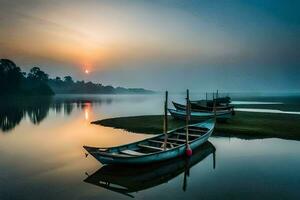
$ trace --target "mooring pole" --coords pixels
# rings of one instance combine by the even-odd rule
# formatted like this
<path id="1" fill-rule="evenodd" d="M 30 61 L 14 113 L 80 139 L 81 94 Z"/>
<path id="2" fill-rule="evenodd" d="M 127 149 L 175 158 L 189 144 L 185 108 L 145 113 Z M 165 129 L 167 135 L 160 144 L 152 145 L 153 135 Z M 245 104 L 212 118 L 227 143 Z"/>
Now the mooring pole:
<path id="1" fill-rule="evenodd" d="M 168 91 L 166 91 L 165 94 L 164 110 L 164 130 L 165 136 L 164 143 L 163 147 L 165 151 L 166 149 L 167 139 L 168 125 L 168 121 L 167 116 L 168 118 L 167 114 L 168 110 Z"/>
<path id="2" fill-rule="evenodd" d="M 187 89 L 186 104 L 186 146 L 188 146 L 188 136 L 189 132 L 188 128 L 189 122 L 189 90 Z"/>
<path id="3" fill-rule="evenodd" d="M 187 89 L 186 105 L 186 154 L 187 156 L 191 156 L 192 155 L 192 151 L 189 145 L 189 123 L 191 112 L 191 107 L 189 97 L 189 90 Z"/>
<path id="4" fill-rule="evenodd" d="M 214 98 L 213 103 L 214 119 L 216 124 L 216 98 Z M 213 95 L 214 97 L 214 92 Z"/>

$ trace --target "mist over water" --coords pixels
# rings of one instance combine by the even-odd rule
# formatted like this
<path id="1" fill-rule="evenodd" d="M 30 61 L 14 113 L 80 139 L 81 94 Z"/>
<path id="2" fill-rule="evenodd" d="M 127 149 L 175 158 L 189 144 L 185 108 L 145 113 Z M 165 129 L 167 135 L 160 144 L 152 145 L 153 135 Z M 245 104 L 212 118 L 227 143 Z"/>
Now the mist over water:
<path id="1" fill-rule="evenodd" d="M 87 145 L 105 147 L 120 145 L 150 137 L 149 135 L 131 133 L 117 129 L 109 128 L 90 124 L 91 121 L 111 117 L 159 114 L 163 114 L 163 94 L 154 95 L 59 95 L 51 98 L 1 102 L 0 117 L 1 124 L 0 137 L 0 155 L 1 159 L 0 174 L 1 187 L 0 192 L 0 199 L 72 199 L 77 198 L 100 199 L 126 199 L 130 197 L 84 181 L 103 166 L 90 156 L 86 158 L 82 146 Z M 138 198 L 150 199 L 157 198 L 170 198 L 174 199 L 195 198 L 215 199 L 229 195 L 235 198 L 251 199 L 259 197 L 270 198 L 299 198 L 298 186 L 300 162 L 298 156 L 300 152 L 299 141 L 276 139 L 257 139 L 247 140 L 235 138 L 219 137 L 211 137 L 209 140 L 216 150 L 215 157 L 215 168 L 213 168 L 213 154 L 208 154 L 194 164 L 189 170 L 189 176 L 186 176 L 186 168 L 180 168 L 174 177 L 166 178 L 167 182 L 160 183 L 154 176 L 150 187 L 141 191 L 129 194 Z M 275 102 L 282 102 L 284 106 L 294 103 L 293 97 L 287 98 L 277 97 L 281 100 L 274 99 Z M 185 101 L 184 94 L 170 94 L 170 99 L 181 102 Z M 147 173 L 154 172 L 150 170 L 142 173 L 136 178 L 140 178 Z M 185 167 L 179 163 L 170 166 L 170 169 L 180 166 Z M 262 97 L 257 97 L 256 102 L 262 101 Z M 199 94 L 190 94 L 196 98 Z M 267 96 L 264 102 L 270 102 Z M 157 168 L 163 169 L 164 165 Z M 102 175 L 95 180 L 101 179 Z M 138 185 L 134 188 L 143 187 Z"/>

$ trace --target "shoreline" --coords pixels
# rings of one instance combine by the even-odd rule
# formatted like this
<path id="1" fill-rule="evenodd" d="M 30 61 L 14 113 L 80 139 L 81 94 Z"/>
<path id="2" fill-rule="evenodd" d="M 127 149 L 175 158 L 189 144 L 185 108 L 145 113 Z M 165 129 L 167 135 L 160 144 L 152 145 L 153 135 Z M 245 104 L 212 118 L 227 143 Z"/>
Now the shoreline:
<path id="1" fill-rule="evenodd" d="M 276 138 L 294 140 L 300 140 L 300 116 L 287 114 L 267 113 L 236 112 L 236 115 L 231 119 L 223 123 L 217 122 L 213 136 L 235 137 L 245 139 L 272 138 Z M 90 123 L 118 129 L 122 129 L 129 132 L 147 134 L 158 134 L 163 132 L 163 115 L 145 115 L 141 116 L 119 117 L 94 121 Z M 169 126 L 169 130 L 185 125 L 183 121 L 174 120 L 171 116 L 168 116 Z"/>

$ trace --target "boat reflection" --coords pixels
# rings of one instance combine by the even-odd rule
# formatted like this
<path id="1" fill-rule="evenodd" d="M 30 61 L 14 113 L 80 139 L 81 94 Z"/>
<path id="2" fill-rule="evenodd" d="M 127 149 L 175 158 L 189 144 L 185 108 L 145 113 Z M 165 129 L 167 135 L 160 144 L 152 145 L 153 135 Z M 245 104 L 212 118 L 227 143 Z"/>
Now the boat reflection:
<path id="1" fill-rule="evenodd" d="M 134 197 L 130 193 L 138 192 L 139 191 L 148 189 L 167 182 L 172 179 L 183 173 L 184 173 L 183 190 L 185 191 L 187 188 L 187 178 L 190 174 L 190 170 L 193 166 L 197 164 L 203 160 L 211 154 L 213 154 L 213 168 L 215 168 L 215 153 L 216 149 L 212 143 L 207 142 L 198 148 L 193 152 L 193 156 L 189 158 L 185 157 L 170 160 L 163 162 L 145 166 L 139 167 L 132 166 L 112 165 L 106 165 L 102 167 L 92 175 L 88 175 L 84 182 L 92 184 L 115 192 L 123 194 L 127 196 Z"/>

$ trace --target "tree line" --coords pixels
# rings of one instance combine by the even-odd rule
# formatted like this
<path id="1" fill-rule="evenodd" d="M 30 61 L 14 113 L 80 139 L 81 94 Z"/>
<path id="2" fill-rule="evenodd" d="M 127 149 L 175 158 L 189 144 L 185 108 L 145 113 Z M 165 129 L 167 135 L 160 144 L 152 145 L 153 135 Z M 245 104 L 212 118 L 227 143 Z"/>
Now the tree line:
<path id="1" fill-rule="evenodd" d="M 20 68 L 12 61 L 8 59 L 0 59 L 0 94 L 5 95 L 10 94 L 33 95 L 53 95 L 54 93 L 47 83 L 48 80 L 50 76 L 37 67 L 33 67 L 28 74 L 22 72 Z"/>
<path id="2" fill-rule="evenodd" d="M 82 81 L 74 81 L 71 76 L 66 76 L 62 78 L 58 77 L 51 79 L 48 74 L 43 71 L 38 67 L 34 67 L 30 69 L 29 73 L 22 72 L 20 67 L 19 67 L 12 61 L 8 59 L 0 59 L 0 95 L 9 95 L 13 94 L 22 95 L 49 95 L 69 93 L 70 94 L 78 93 L 109 94 L 132 93 L 152 93 L 152 91 L 147 90 L 140 88 L 125 88 L 121 87 L 105 86 L 99 83 L 88 82 Z"/>

